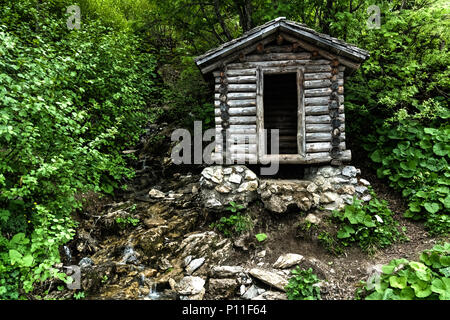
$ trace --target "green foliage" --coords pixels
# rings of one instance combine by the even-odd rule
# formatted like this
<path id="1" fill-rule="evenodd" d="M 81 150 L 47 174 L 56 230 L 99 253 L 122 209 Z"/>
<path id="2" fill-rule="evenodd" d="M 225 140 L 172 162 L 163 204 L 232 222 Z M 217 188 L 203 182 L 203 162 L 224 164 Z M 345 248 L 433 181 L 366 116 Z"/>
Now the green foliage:
<path id="1" fill-rule="evenodd" d="M 147 101 L 152 97 L 155 61 L 151 55 L 139 52 L 140 42 L 134 35 L 116 32 L 95 21 L 83 19 L 81 30 L 67 30 L 65 9 L 73 2 L 63 0 L 40 3 L 37 10 L 37 1 L 25 0 L 17 2 L 0 2 L 0 11 L 0 132 L 0 299 L 18 299 L 33 289 L 35 283 L 54 277 L 65 279 L 53 266 L 60 262 L 58 248 L 74 236 L 76 224 L 69 215 L 82 205 L 75 195 L 87 191 L 112 193 L 120 178 L 129 177 L 134 173 L 126 165 L 126 158 L 120 151 L 135 144 L 146 120 Z"/>
<path id="2" fill-rule="evenodd" d="M 85 298 L 85 293 L 82 291 L 78 292 L 77 292 L 73 294 L 73 298 L 76 300 L 80 300 Z"/>
<path id="3" fill-rule="evenodd" d="M 245 215 L 240 212 L 244 207 L 243 206 L 232 201 L 227 208 L 227 210 L 235 214 L 233 214 L 228 217 L 221 217 L 218 222 L 210 224 L 210 227 L 216 229 L 221 232 L 226 236 L 229 237 L 235 234 L 240 234 L 253 228 L 253 224 L 249 216 Z"/>
<path id="4" fill-rule="evenodd" d="M 366 204 L 354 197 L 352 205 L 346 205 L 343 212 L 338 211 L 334 211 L 332 216 L 339 224 L 339 228 L 336 236 L 338 240 L 342 245 L 347 246 L 353 243 L 357 243 L 365 252 L 372 253 L 378 248 L 383 248 L 388 246 L 397 241 L 405 238 L 398 229 L 398 224 L 393 218 L 393 213 L 388 207 L 386 201 L 377 199 L 375 193 L 371 192 L 372 199 Z"/>
<path id="5" fill-rule="evenodd" d="M 435 114 L 434 127 L 426 126 L 416 120 L 408 117 L 393 125 L 384 126 L 377 130 L 378 137 L 371 136 L 371 140 L 377 144 L 367 144 L 365 149 L 373 151 L 370 155 L 371 160 L 376 163 L 378 167 L 377 172 L 378 176 L 388 178 L 390 186 L 402 192 L 403 196 L 409 200 L 409 209 L 404 213 L 406 217 L 426 220 L 426 225 L 431 233 L 444 234 L 450 232 L 450 168 L 449 164 L 450 158 L 450 125 L 447 124 L 447 120 L 450 116 L 450 112 L 447 108 L 445 112 Z"/>
<path id="6" fill-rule="evenodd" d="M 139 224 L 140 220 L 137 218 L 133 218 L 129 216 L 124 218 L 120 217 L 116 218 L 116 223 L 118 224 L 121 229 L 126 229 L 129 227 L 135 227 Z"/>
<path id="7" fill-rule="evenodd" d="M 287 286 L 285 287 L 287 296 L 289 300 L 321 300 L 320 291 L 320 287 L 316 285 L 319 281 L 319 280 L 310 267 L 308 270 L 303 270 L 298 266 L 293 270 L 291 272 L 293 276 L 289 280 Z"/>
<path id="8" fill-rule="evenodd" d="M 364 299 L 369 300 L 450 300 L 450 243 L 446 243 L 442 245 L 436 245 L 430 250 L 425 250 L 420 256 L 420 261 L 409 261 L 406 259 L 394 259 L 382 267 L 382 273 L 379 279 L 373 287 L 365 287 L 366 293 L 370 293 Z"/>
<path id="9" fill-rule="evenodd" d="M 256 234 L 255 236 L 258 241 L 261 242 L 265 241 L 267 238 L 267 234 L 263 233 L 258 233 L 260 234 Z"/>

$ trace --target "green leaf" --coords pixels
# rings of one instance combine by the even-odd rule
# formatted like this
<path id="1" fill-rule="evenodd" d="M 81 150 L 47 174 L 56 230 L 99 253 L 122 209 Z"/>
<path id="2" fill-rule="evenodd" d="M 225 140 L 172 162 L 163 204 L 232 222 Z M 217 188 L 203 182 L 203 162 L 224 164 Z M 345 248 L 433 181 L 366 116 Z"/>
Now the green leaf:
<path id="1" fill-rule="evenodd" d="M 12 249 L 13 250 L 9 250 L 9 257 L 12 265 L 16 264 L 16 263 L 21 261 L 22 257 L 22 254 L 16 250 Z"/>
<path id="2" fill-rule="evenodd" d="M 262 242 L 267 239 L 267 235 L 264 233 L 260 233 L 255 235 L 256 239 L 260 242 Z"/>
<path id="3" fill-rule="evenodd" d="M 389 278 L 389 282 L 391 287 L 396 288 L 397 288 L 401 289 L 406 288 L 407 284 L 407 278 L 405 277 L 392 276 L 390 277 Z"/>
<path id="4" fill-rule="evenodd" d="M 434 202 L 426 202 L 424 205 L 425 209 L 429 212 L 431 213 L 435 213 L 439 211 L 439 204 Z"/>
<path id="5" fill-rule="evenodd" d="M 370 156 L 371 160 L 378 163 L 381 162 L 382 158 L 382 157 L 379 150 L 377 150 L 373 152 Z"/>

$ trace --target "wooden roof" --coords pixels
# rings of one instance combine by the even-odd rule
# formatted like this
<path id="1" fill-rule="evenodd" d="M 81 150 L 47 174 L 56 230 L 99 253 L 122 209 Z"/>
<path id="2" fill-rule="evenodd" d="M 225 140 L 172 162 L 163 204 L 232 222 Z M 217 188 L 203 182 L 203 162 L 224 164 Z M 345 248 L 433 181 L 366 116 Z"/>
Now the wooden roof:
<path id="1" fill-rule="evenodd" d="M 197 65 L 204 74 L 209 73 L 217 63 L 233 54 L 251 45 L 258 43 L 269 36 L 278 32 L 283 32 L 319 48 L 343 58 L 347 61 L 353 61 L 349 65 L 355 68 L 362 62 L 369 57 L 368 51 L 359 48 L 353 45 L 328 35 L 319 33 L 303 24 L 288 20 L 284 17 L 279 17 L 253 29 L 245 33 L 240 37 L 225 43 L 216 48 L 210 50 L 195 59 Z"/>

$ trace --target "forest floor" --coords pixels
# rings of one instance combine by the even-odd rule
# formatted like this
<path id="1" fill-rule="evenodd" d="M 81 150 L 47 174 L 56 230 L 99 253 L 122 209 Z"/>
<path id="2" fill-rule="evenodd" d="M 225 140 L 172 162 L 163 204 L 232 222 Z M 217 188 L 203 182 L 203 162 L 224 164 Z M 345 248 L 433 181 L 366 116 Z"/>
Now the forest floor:
<path id="1" fill-rule="evenodd" d="M 100 199 L 94 195 L 85 195 L 88 200 L 83 212 L 76 217 L 80 223 L 76 237 L 67 247 L 71 253 L 64 263 L 70 264 L 88 261 L 96 267 L 84 272 L 85 279 L 83 286 L 89 299 L 150 299 L 153 291 L 166 292 L 158 299 L 175 299 L 171 279 L 178 281 L 183 277 L 183 256 L 179 249 L 186 247 L 186 236 L 192 234 L 209 234 L 211 222 L 218 220 L 220 216 L 202 208 L 197 192 L 202 166 L 178 166 L 170 163 L 170 127 L 163 125 L 150 127 L 137 149 L 136 176 L 129 184 L 128 190 L 107 198 Z M 225 243 L 223 248 L 212 248 L 211 251 L 224 252 L 220 260 L 203 266 L 196 274 L 206 278 L 210 275 L 209 268 L 218 265 L 237 265 L 245 268 L 260 267 L 270 267 L 282 254 L 297 253 L 304 257 L 301 267 L 311 267 L 326 284 L 321 287 L 322 299 L 354 299 L 357 288 L 361 286 L 361 281 L 366 281 L 375 266 L 388 263 L 392 259 L 402 258 L 416 259 L 423 250 L 431 248 L 442 239 L 430 236 L 421 223 L 402 218 L 406 205 L 400 194 L 395 192 L 368 169 L 360 166 L 363 178 L 369 181 L 379 198 L 386 200 L 408 239 L 369 255 L 356 246 L 346 248 L 343 254 L 337 256 L 330 253 L 315 239 L 306 239 L 298 236 L 298 225 L 305 216 L 298 213 L 275 214 L 268 212 L 259 201 L 252 204 L 247 211 L 252 218 L 255 226 L 251 235 L 228 239 L 221 236 L 213 242 Z M 154 188 L 164 193 L 160 200 L 151 199 L 148 194 Z M 260 244 L 253 240 L 256 233 L 267 233 L 267 240 Z M 140 222 L 137 226 L 122 223 L 130 218 Z M 157 135 L 166 137 L 156 143 L 152 137 Z M 220 299 L 213 294 L 206 292 L 205 298 Z"/>

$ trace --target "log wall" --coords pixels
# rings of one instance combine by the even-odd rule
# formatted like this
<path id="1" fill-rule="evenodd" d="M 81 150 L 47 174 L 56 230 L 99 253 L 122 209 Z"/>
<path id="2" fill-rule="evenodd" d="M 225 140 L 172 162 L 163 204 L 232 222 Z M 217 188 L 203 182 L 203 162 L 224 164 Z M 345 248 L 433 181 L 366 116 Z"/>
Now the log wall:
<path id="1" fill-rule="evenodd" d="M 257 115 L 258 107 L 262 103 L 263 97 L 258 98 L 257 89 L 259 82 L 258 69 L 263 73 L 272 71 L 293 72 L 302 67 L 301 87 L 303 91 L 304 117 L 304 138 L 306 156 L 301 156 L 294 154 L 285 154 L 277 156 L 280 162 L 296 163 L 313 163 L 330 162 L 337 165 L 342 161 L 349 161 L 351 157 L 350 151 L 346 150 L 345 139 L 344 90 L 344 73 L 345 67 L 336 59 L 327 59 L 315 52 L 298 52 L 293 45 L 269 46 L 258 53 L 252 53 L 227 64 L 225 69 L 213 72 L 215 79 L 215 90 L 216 156 L 221 155 L 225 141 L 229 144 L 227 150 L 231 152 L 231 160 L 242 160 L 253 163 L 260 159 L 258 155 L 258 134 L 261 128 Z M 223 130 L 226 126 L 227 134 L 225 138 Z M 278 155 L 269 155 L 273 158 Z"/>

